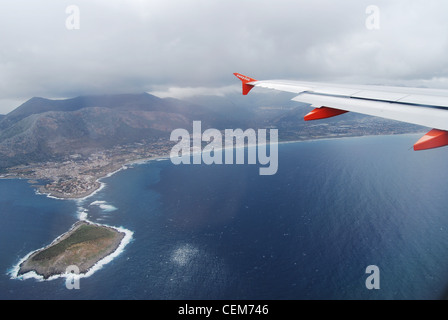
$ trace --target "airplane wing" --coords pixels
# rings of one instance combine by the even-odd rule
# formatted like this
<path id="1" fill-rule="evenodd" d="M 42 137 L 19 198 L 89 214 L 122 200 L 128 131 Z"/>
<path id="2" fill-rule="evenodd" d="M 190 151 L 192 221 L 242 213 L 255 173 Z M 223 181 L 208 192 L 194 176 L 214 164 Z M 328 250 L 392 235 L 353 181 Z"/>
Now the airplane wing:
<path id="1" fill-rule="evenodd" d="M 448 145 L 448 90 L 381 86 L 359 85 L 347 85 L 307 82 L 301 82 L 282 80 L 270 80 L 260 81 L 237 73 L 233 74 L 242 81 L 243 95 L 247 95 L 252 88 L 259 87 L 294 93 L 298 95 L 291 100 L 309 104 L 315 109 L 305 116 L 306 121 L 322 119 L 340 115 L 347 112 L 353 112 L 425 126 L 433 129 L 414 145 L 414 150 L 423 150 L 441 147 Z"/>

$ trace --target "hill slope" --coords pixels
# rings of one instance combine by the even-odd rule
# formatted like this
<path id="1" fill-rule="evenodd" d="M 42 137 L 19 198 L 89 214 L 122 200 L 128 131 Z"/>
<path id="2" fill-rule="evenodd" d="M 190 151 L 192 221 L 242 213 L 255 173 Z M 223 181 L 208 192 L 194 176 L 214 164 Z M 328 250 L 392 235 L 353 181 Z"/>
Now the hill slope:
<path id="1" fill-rule="evenodd" d="M 201 96 L 184 101 L 171 98 L 162 99 L 146 93 L 136 94 L 85 96 L 62 100 L 53 100 L 35 97 L 29 100 L 7 115 L 0 116 L 0 170 L 16 165 L 53 160 L 61 160 L 72 154 L 90 155 L 94 152 L 108 149 L 115 146 L 130 144 L 143 141 L 147 143 L 161 139 L 169 141 L 171 131 L 177 128 L 183 128 L 191 131 L 193 120 L 202 120 L 202 130 L 213 127 L 222 130 L 228 128 L 278 128 L 280 140 L 302 140 L 323 137 L 412 132 L 421 131 L 421 127 L 375 118 L 351 114 L 322 121 L 308 123 L 303 121 L 303 116 L 310 111 L 309 107 L 289 100 L 290 96 L 270 94 L 263 94 L 244 97 L 239 94 L 223 96 Z"/>
<path id="2" fill-rule="evenodd" d="M 65 100 L 52 100 L 41 98 L 32 98 L 10 113 L 0 119 L 0 168 L 29 162 L 43 161 L 56 158 L 71 153 L 82 153 L 87 154 L 93 150 L 108 148 L 115 145 L 137 142 L 144 139 L 149 140 L 164 137 L 169 139 L 169 133 L 176 128 L 190 128 L 193 120 L 201 120 L 208 125 L 220 125 L 218 120 L 206 108 L 174 99 L 162 99 L 145 93 L 136 94 L 79 97 Z"/>

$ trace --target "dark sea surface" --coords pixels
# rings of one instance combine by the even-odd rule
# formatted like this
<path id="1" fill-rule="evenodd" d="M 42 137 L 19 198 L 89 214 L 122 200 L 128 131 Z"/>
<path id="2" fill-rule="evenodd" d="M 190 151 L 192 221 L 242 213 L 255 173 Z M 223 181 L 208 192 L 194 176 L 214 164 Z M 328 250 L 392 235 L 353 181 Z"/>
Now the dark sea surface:
<path id="1" fill-rule="evenodd" d="M 100 192 L 82 201 L 58 200 L 37 194 L 25 180 L 0 180 L 0 299 L 310 299 L 437 299 L 446 297 L 448 287 L 448 147 L 419 153 L 409 150 L 419 135 L 403 135 L 314 141 L 279 145 L 279 167 L 276 176 L 259 176 L 259 165 L 174 165 L 168 160 L 134 165 L 102 180 L 107 185 Z M 77 221 L 81 210 L 86 210 L 91 221 L 128 229 L 134 232 L 132 240 L 119 256 L 89 277 L 80 279 L 80 290 L 68 290 L 62 278 L 50 281 L 11 279 L 10 270 L 28 253 L 44 246 L 66 231 Z M 365 283 L 367 278 L 366 269 L 368 265 L 377 265 L 380 271 L 380 290 L 367 290 Z"/>

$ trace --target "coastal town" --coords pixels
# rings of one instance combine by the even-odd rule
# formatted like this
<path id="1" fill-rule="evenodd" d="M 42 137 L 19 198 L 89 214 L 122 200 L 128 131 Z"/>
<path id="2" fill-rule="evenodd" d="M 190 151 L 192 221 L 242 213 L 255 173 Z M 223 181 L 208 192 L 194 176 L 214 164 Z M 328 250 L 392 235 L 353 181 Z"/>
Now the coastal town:
<path id="1" fill-rule="evenodd" d="M 105 150 L 100 150 L 92 153 L 87 156 L 80 154 L 73 154 L 66 156 L 61 160 L 49 161 L 41 163 L 33 163 L 9 168 L 6 173 L 0 175 L 0 178 L 12 178 L 27 179 L 36 188 L 39 193 L 48 195 L 53 197 L 66 199 L 86 197 L 96 191 L 101 185 L 97 180 L 130 164 L 134 161 L 141 160 L 148 160 L 168 156 L 174 143 L 165 139 L 159 139 L 155 141 L 144 141 L 127 145 L 121 145 Z"/>

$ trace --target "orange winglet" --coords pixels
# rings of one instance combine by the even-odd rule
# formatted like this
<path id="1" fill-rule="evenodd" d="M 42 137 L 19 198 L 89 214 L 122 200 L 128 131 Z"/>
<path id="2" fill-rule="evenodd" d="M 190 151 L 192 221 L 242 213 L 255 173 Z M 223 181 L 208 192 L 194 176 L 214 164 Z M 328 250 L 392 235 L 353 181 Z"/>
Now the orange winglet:
<path id="1" fill-rule="evenodd" d="M 430 149 L 442 147 L 448 145 L 448 132 L 443 130 L 433 129 L 420 139 L 414 146 L 414 150 L 417 151 Z"/>
<path id="2" fill-rule="evenodd" d="M 312 111 L 305 116 L 304 119 L 306 121 L 322 119 L 328 118 L 340 115 L 348 112 L 348 111 L 337 109 L 326 107 L 320 107 L 322 108 L 317 108 Z"/>
<path id="3" fill-rule="evenodd" d="M 254 79 L 244 75 L 238 73 L 234 73 L 235 76 L 239 78 L 242 82 L 242 89 L 243 95 L 247 95 L 254 86 L 252 85 L 247 84 L 247 83 L 256 81 L 258 81 Z"/>

